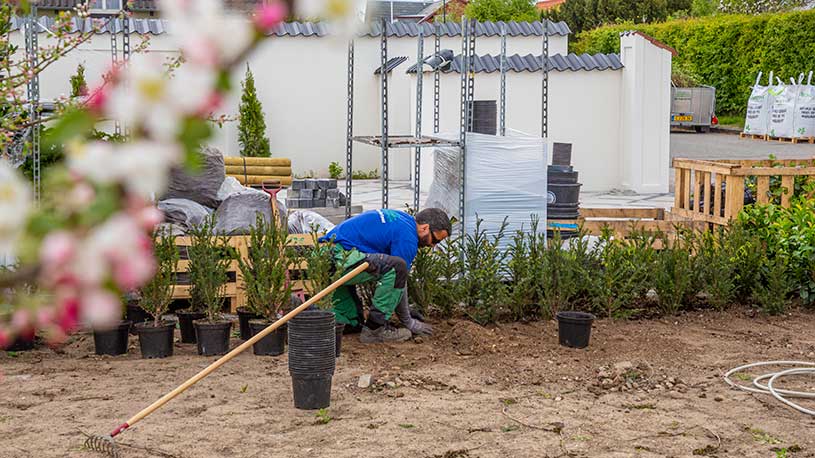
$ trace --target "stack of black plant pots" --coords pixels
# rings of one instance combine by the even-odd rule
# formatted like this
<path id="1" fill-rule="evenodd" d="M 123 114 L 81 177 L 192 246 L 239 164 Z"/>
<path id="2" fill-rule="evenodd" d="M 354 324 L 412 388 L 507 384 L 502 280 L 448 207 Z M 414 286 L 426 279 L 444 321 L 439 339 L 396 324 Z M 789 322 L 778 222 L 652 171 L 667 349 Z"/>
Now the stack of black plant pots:
<path id="1" fill-rule="evenodd" d="M 320 310 L 306 310 L 295 317 L 288 323 L 289 359 L 289 369 L 292 379 L 295 408 L 309 410 L 327 408 L 330 404 L 331 385 L 335 366 L 336 348 L 336 335 L 335 318 L 333 312 Z"/>
<path id="2" fill-rule="evenodd" d="M 490 135 L 496 135 L 497 131 L 497 104 L 495 100 L 476 100 L 471 102 L 472 132 Z"/>
<path id="3" fill-rule="evenodd" d="M 571 165 L 571 144 L 565 143 L 554 143 L 552 158 L 552 165 L 548 166 L 547 177 L 547 220 L 576 220 L 579 216 L 579 195 L 582 184 L 578 183 L 578 173 Z M 569 234 L 563 231 L 562 236 L 566 239 Z"/>

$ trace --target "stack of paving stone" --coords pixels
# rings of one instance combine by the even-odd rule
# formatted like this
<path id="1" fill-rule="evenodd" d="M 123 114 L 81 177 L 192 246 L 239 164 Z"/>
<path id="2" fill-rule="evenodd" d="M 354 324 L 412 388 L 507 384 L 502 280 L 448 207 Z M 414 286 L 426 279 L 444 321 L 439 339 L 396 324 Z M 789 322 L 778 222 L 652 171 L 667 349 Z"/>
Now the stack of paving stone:
<path id="1" fill-rule="evenodd" d="M 291 209 L 297 208 L 301 209 L 306 208 L 329 207 L 337 208 L 344 204 L 344 196 L 339 192 L 336 179 L 294 179 L 287 193 L 286 206 Z"/>

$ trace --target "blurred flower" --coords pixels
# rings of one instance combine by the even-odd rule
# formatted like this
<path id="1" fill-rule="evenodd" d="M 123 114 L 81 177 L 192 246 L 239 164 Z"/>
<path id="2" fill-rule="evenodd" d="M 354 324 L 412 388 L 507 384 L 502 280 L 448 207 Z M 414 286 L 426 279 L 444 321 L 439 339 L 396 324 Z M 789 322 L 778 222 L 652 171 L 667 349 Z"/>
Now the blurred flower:
<path id="1" fill-rule="evenodd" d="M 98 329 L 110 328 L 116 324 L 121 318 L 121 304 L 117 296 L 108 291 L 99 289 L 88 292 L 81 299 L 81 318 L 92 327 Z"/>
<path id="2" fill-rule="evenodd" d="M 280 3 L 273 3 L 269 4 L 264 4 L 258 7 L 255 13 L 254 20 L 255 26 L 260 30 L 264 32 L 269 31 L 283 20 L 286 15 L 286 8 L 284 4 Z"/>
<path id="3" fill-rule="evenodd" d="M 165 0 L 160 3 L 163 16 L 174 26 L 172 36 L 182 51 L 187 62 L 199 65 L 214 66 L 232 62 L 249 46 L 254 38 L 254 31 L 248 21 L 239 15 L 227 15 L 220 0 Z M 224 36 L 224 31 L 228 31 L 228 37 Z"/>
<path id="4" fill-rule="evenodd" d="M 32 205 L 33 197 L 28 183 L 4 160 L 0 158 L 0 257 L 14 257 L 16 253 L 16 248 L 24 228 Z"/>
<path id="5" fill-rule="evenodd" d="M 311 18 L 318 17 L 329 23 L 330 31 L 329 37 L 334 39 L 335 43 L 344 45 L 356 35 L 361 29 L 363 25 L 362 12 L 366 3 L 362 0 L 299 0 L 297 3 L 297 12 L 298 16 Z"/>

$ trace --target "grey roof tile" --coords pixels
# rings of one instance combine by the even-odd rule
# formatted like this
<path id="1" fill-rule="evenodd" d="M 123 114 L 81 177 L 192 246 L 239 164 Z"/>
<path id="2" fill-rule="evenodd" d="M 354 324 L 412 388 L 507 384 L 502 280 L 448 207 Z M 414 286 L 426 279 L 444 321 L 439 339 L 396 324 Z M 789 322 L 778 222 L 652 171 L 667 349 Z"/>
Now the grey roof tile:
<path id="1" fill-rule="evenodd" d="M 421 26 L 424 36 L 430 37 L 435 35 L 437 25 L 440 36 L 461 36 L 461 27 L 459 23 L 419 24 L 408 22 L 394 22 L 386 25 L 388 37 L 417 37 Z M 292 36 L 321 37 L 326 36 L 329 32 L 328 24 L 323 22 L 288 22 L 281 24 L 269 34 L 277 36 Z M 150 33 L 156 35 L 164 33 L 168 30 L 168 21 L 161 19 L 140 19 L 130 19 L 131 31 L 142 34 Z M 542 36 L 542 24 L 536 21 L 531 23 L 525 22 L 506 22 L 506 36 Z M 477 36 L 496 36 L 500 34 L 501 23 L 484 22 L 477 25 L 476 30 Z M 561 36 L 571 34 L 570 28 L 563 22 L 554 23 L 550 22 L 548 29 L 550 37 L 556 35 Z M 88 18 L 83 20 L 74 17 L 71 32 L 84 31 L 92 30 L 92 20 Z M 382 32 L 381 23 L 372 23 L 360 36 L 379 37 Z M 107 32 L 113 29 L 119 32 L 123 29 L 121 19 L 114 19 L 99 32 Z M 19 29 L 24 20 L 22 17 L 12 16 L 12 31 Z M 41 16 L 39 22 L 48 28 L 54 24 L 54 18 L 47 16 Z"/>
<path id="2" fill-rule="evenodd" d="M 409 59 L 404 56 L 398 56 L 389 59 L 386 63 L 385 67 L 386 69 L 386 73 L 389 73 L 397 67 Z M 381 65 L 374 70 L 374 74 L 376 75 L 380 74 L 382 70 L 382 66 Z"/>
<path id="3" fill-rule="evenodd" d="M 372 23 L 380 21 L 383 18 L 390 21 L 392 12 L 394 21 L 403 16 L 415 16 L 434 3 L 431 1 L 398 1 L 369 0 L 367 3 L 365 14 L 366 14 L 366 22 Z"/>
<path id="4" fill-rule="evenodd" d="M 578 55 L 571 53 L 567 55 L 556 54 L 551 56 L 547 60 L 547 67 L 549 71 L 577 71 L 582 70 L 589 71 L 618 70 L 624 67 L 618 54 L 584 54 Z M 541 70 L 541 56 L 529 54 L 523 56 L 514 54 L 507 56 L 507 71 L 516 72 L 537 72 Z M 491 73 L 500 71 L 500 55 L 483 55 L 476 56 L 473 62 L 473 68 L 476 73 Z M 456 55 L 450 64 L 442 68 L 442 72 L 446 73 L 453 72 L 459 73 L 461 69 L 461 55 Z M 416 65 L 414 64 L 408 68 L 407 73 L 415 73 Z M 429 66 L 430 58 L 425 58 Z"/>

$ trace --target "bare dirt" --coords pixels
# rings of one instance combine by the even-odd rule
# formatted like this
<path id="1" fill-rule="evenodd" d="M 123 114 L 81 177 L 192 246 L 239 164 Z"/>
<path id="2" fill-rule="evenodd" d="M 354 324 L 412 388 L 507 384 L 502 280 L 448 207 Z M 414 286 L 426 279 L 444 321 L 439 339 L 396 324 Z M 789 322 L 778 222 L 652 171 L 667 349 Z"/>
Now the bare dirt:
<path id="1" fill-rule="evenodd" d="M 589 349 L 577 350 L 558 346 L 556 323 L 508 324 L 487 328 L 459 320 L 436 323 L 436 337 L 397 345 L 361 345 L 355 336 L 346 336 L 334 381 L 331 406 L 321 420 L 313 411 L 294 410 L 286 356 L 264 358 L 245 353 L 120 436 L 122 457 L 407 457 L 430 458 L 586 457 L 815 457 L 815 420 L 786 407 L 771 398 L 732 390 L 722 382 L 721 375 L 731 367 L 758 360 L 815 360 L 815 314 L 801 311 L 773 319 L 741 312 L 697 312 L 670 319 L 622 322 L 596 321 Z M 78 334 L 59 350 L 44 348 L 12 355 L 0 353 L 0 457 L 101 457 L 82 448 L 83 433 L 105 433 L 216 359 L 196 355 L 194 345 L 176 344 L 174 357 L 162 360 L 142 360 L 134 337 L 128 356 L 95 357 L 91 335 Z M 369 388 L 358 388 L 358 378 L 372 373 L 374 382 Z"/>

